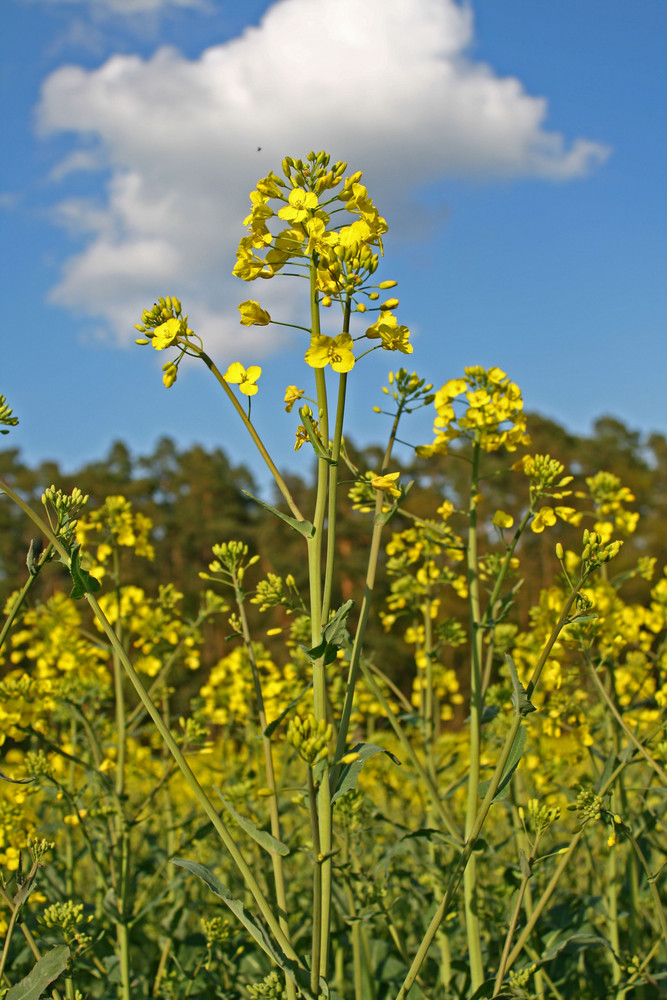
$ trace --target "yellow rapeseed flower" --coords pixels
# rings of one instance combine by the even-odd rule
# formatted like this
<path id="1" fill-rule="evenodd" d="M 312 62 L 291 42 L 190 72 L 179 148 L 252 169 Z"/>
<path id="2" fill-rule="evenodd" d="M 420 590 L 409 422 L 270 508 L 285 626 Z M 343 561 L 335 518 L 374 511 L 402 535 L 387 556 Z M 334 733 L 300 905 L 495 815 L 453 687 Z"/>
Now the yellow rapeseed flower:
<path id="1" fill-rule="evenodd" d="M 492 520 L 492 523 L 502 529 L 512 527 L 514 520 L 512 516 L 500 510 L 497 510 Z"/>
<path id="2" fill-rule="evenodd" d="M 268 325 L 271 321 L 270 313 L 260 307 L 259 303 L 253 300 L 247 300 L 240 304 L 238 308 L 241 314 L 241 325 L 249 326 L 254 325 L 263 326 Z"/>
<path id="3" fill-rule="evenodd" d="M 257 381 L 261 374 L 262 370 L 260 366 L 252 365 L 246 370 L 239 362 L 233 362 L 229 366 L 227 371 L 223 377 L 227 383 L 238 384 L 241 392 L 249 397 L 256 394 L 258 390 Z"/>
<path id="4" fill-rule="evenodd" d="M 165 349 L 173 344 L 181 330 L 181 320 L 175 318 L 171 318 L 155 329 L 151 341 L 153 347 L 157 350 Z"/>
<path id="5" fill-rule="evenodd" d="M 372 488 L 386 493 L 390 496 L 395 498 L 401 496 L 401 491 L 395 485 L 400 473 L 395 472 L 379 476 L 374 477 L 371 481 Z"/>
<path id="6" fill-rule="evenodd" d="M 296 385 L 291 385 L 286 388 L 284 400 L 285 404 L 285 412 L 290 413 L 295 403 L 302 398 L 304 394 L 304 390 L 299 389 Z"/>
<path id="7" fill-rule="evenodd" d="M 318 203 L 317 195 L 313 192 L 307 192 L 302 188 L 294 188 L 290 193 L 288 200 L 289 204 L 279 210 L 278 215 L 280 218 L 293 223 L 298 223 L 303 221 L 308 218 L 317 207 Z"/>
<path id="8" fill-rule="evenodd" d="M 556 523 L 556 514 L 550 506 L 544 506 L 538 510 L 530 525 L 531 529 L 534 533 L 542 533 L 546 527 L 549 527 Z"/>
<path id="9" fill-rule="evenodd" d="M 329 363 L 333 370 L 340 373 L 348 372 L 354 367 L 355 360 L 352 348 L 354 344 L 349 333 L 343 333 L 333 338 L 322 335 L 317 335 L 312 338 L 311 345 L 305 353 L 305 362 L 313 368 L 323 368 Z"/>

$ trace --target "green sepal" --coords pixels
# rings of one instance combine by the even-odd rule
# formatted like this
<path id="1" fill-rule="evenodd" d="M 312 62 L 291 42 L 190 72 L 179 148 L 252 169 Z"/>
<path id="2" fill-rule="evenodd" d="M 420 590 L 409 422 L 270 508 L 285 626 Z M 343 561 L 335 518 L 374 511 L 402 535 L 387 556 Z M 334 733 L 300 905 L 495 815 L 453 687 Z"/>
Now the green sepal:
<path id="1" fill-rule="evenodd" d="M 273 940 L 263 926 L 255 921 L 246 911 L 243 902 L 232 897 L 229 891 L 211 871 L 200 863 L 180 858 L 174 858 L 171 862 L 188 870 L 206 884 L 212 892 L 224 902 L 246 929 L 259 946 L 275 964 L 285 972 L 299 988 L 305 1000 L 319 1000 L 310 990 L 310 976 L 306 968 L 299 968 L 297 962 L 289 958 Z M 324 979 L 320 979 L 319 987 L 325 996 L 329 995 Z"/>
<path id="2" fill-rule="evenodd" d="M 42 955 L 27 976 L 10 988 L 5 996 L 5 1000 L 38 1000 L 49 985 L 57 979 L 65 969 L 70 956 L 69 948 L 65 945 L 59 945 Z"/>
<path id="3" fill-rule="evenodd" d="M 324 665 L 327 665 L 335 660 L 339 649 L 343 647 L 349 637 L 346 625 L 347 618 L 354 604 L 354 600 L 350 599 L 335 612 L 333 617 L 322 630 L 322 640 L 317 646 L 305 651 L 307 656 L 313 661 L 317 661 L 323 658 Z"/>
<path id="4" fill-rule="evenodd" d="M 527 729 L 521 724 L 516 734 L 497 789 L 493 799 L 494 802 L 505 798 L 508 794 L 510 780 L 519 763 L 524 751 L 527 735 Z M 491 784 L 491 779 L 479 782 L 478 789 L 479 795 L 483 798 L 486 794 Z"/>
<path id="5" fill-rule="evenodd" d="M 536 710 L 528 698 L 526 690 L 519 680 L 517 669 L 511 656 L 505 652 L 505 658 L 510 674 L 514 690 L 513 699 L 514 708 L 522 718 Z"/>
<path id="6" fill-rule="evenodd" d="M 72 547 L 70 555 L 69 569 L 73 582 L 73 586 L 69 597 L 75 599 L 81 599 L 87 593 L 93 594 L 101 589 L 101 583 L 89 573 L 81 568 L 80 563 L 80 552 L 81 546 L 77 543 Z"/>
<path id="7" fill-rule="evenodd" d="M 336 789 L 332 797 L 332 803 L 348 791 L 356 788 L 361 771 L 367 760 L 379 753 L 383 753 L 391 759 L 394 764 L 401 766 L 401 761 L 391 752 L 375 744 L 361 743 L 346 751 L 345 757 L 348 753 L 358 753 L 359 757 L 355 760 L 342 766 Z"/>
<path id="8" fill-rule="evenodd" d="M 331 465 L 336 464 L 328 450 L 326 450 L 318 436 L 314 422 L 307 412 L 303 412 L 306 408 L 302 408 L 299 412 L 301 418 L 304 426 L 308 434 L 309 440 L 317 457 L 322 459 Z"/>
<path id="9" fill-rule="evenodd" d="M 257 503 L 262 507 L 282 520 L 307 538 L 313 538 L 315 531 L 314 525 L 308 520 L 299 520 L 278 510 L 278 509 L 256 497 L 247 490 L 241 490 L 242 493 Z"/>

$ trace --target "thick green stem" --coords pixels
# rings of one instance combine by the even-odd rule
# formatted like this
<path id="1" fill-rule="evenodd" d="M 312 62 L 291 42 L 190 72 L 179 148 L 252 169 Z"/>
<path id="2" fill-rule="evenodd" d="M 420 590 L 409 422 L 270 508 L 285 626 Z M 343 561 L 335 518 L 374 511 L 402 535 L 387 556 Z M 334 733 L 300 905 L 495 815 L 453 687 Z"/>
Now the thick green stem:
<path id="1" fill-rule="evenodd" d="M 468 781 L 465 832 L 466 841 L 470 836 L 478 811 L 481 745 L 481 723 L 483 708 L 482 677 L 482 638 L 477 541 L 477 510 L 479 482 L 479 467 L 481 446 L 476 440 L 473 450 L 468 517 L 467 568 L 471 639 L 470 693 L 470 730 L 469 739 L 470 761 Z M 478 892 L 476 858 L 472 853 L 464 875 L 464 895 L 465 917 L 472 990 L 478 989 L 484 980 L 484 975 L 477 896 Z"/>
<path id="2" fill-rule="evenodd" d="M 260 676 L 251 638 L 240 581 L 234 577 L 235 595 L 246 649 L 251 667 L 257 704 L 259 726 L 262 736 L 266 785 L 269 791 L 269 808 L 271 833 L 279 842 L 282 838 L 271 738 L 266 736 L 267 722 Z M 274 882 L 280 925 L 287 939 L 291 940 L 287 917 L 288 909 L 282 856 L 276 853 L 271 853 Z M 285 983 L 288 1000 L 296 1000 L 296 990 L 293 980 L 286 974 Z"/>
<path id="3" fill-rule="evenodd" d="M 316 996 L 319 991 L 319 978 L 322 965 L 321 950 L 323 937 L 321 924 L 322 916 L 322 869 L 318 811 L 318 806 L 311 765 L 307 763 L 307 781 L 309 808 L 311 820 L 311 832 L 313 851 L 313 891 L 311 953 L 311 989 Z"/>
<path id="4" fill-rule="evenodd" d="M 331 600 L 334 572 L 337 519 L 337 498 L 338 474 L 343 427 L 347 379 L 347 373 L 342 373 L 339 377 L 339 388 L 337 409 L 333 440 L 331 446 L 331 456 L 329 467 L 326 558 L 322 607 L 322 621 L 326 623 L 331 607 Z"/>

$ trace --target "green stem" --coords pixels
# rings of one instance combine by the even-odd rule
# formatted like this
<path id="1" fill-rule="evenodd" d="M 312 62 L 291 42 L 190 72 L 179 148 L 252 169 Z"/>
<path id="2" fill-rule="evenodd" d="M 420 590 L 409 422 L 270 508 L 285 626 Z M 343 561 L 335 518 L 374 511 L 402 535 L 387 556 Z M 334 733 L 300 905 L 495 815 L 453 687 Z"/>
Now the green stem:
<path id="1" fill-rule="evenodd" d="M 319 979 L 322 962 L 321 954 L 322 942 L 322 869 L 318 809 L 317 799 L 313 780 L 312 767 L 307 763 L 307 782 L 313 852 L 313 889 L 311 961 L 311 989 L 317 997 L 319 990 Z"/>
<path id="2" fill-rule="evenodd" d="M 236 601 L 242 628 L 244 643 L 251 667 L 257 705 L 259 726 L 262 736 L 266 784 L 270 792 L 269 801 L 270 824 L 272 836 L 278 840 L 282 839 L 271 739 L 265 735 L 267 721 L 259 671 L 252 643 L 240 581 L 235 575 L 233 579 Z M 291 940 L 287 916 L 288 910 L 282 856 L 276 853 L 271 854 L 276 896 L 280 925 L 287 939 Z M 286 974 L 285 983 L 288 1000 L 296 1000 L 296 989 L 293 980 Z"/>
<path id="3" fill-rule="evenodd" d="M 339 387 L 333 440 L 331 446 L 331 458 L 329 467 L 326 562 L 325 569 L 323 598 L 322 607 L 322 621 L 326 623 L 331 605 L 331 595 L 334 571 L 337 518 L 337 494 L 339 462 L 342 442 L 347 382 L 347 373 L 341 373 L 339 377 Z M 342 333 L 349 333 L 352 300 L 349 295 L 344 306 L 343 325 Z M 317 291 L 311 286 L 311 296 Z M 328 447 L 328 441 L 325 437 L 324 444 Z"/>
<path id="4" fill-rule="evenodd" d="M 279 490 L 296 519 L 301 521 L 305 519 L 296 504 L 283 478 L 269 454 L 254 426 L 234 393 L 212 360 L 203 350 L 197 349 L 199 355 L 209 369 L 220 384 L 235 408 L 274 479 Z"/>
<path id="5" fill-rule="evenodd" d="M 452 817 L 442 801 L 437 788 L 424 766 L 417 756 L 410 742 L 391 708 L 387 699 L 369 669 L 362 661 L 361 668 L 365 681 L 371 692 L 382 707 L 384 714 L 415 769 L 421 778 L 430 795 L 433 804 L 445 828 L 458 845 L 462 845 L 462 839 Z"/>
<path id="6" fill-rule="evenodd" d="M 395 1000 L 405 1000 L 413 984 L 441 923 L 449 909 L 468 865 L 474 848 L 493 801 L 515 738 L 521 724 L 521 716 L 516 714 L 511 724 L 487 792 L 478 811 L 460 854 L 458 862 L 452 873 L 444 898 L 437 908 L 427 929 L 404 982 Z M 549 654 L 566 623 L 577 594 L 584 582 L 582 578 L 569 596 L 562 613 L 539 658 L 526 691 L 529 699 L 534 690 Z M 518 942 L 507 960 L 507 969 L 511 967 L 529 934 L 525 927 Z M 534 920 L 530 921 L 531 931 L 549 897 L 544 894 L 534 911 Z M 581 834 L 580 830 L 574 837 L 567 854 L 563 858 L 568 858 L 576 846 Z M 611 786 L 618 772 L 618 767 L 605 786 L 605 790 Z M 557 878 L 550 884 L 552 893 L 557 883 Z M 559 865 L 559 877 L 567 861 Z"/>
<path id="7" fill-rule="evenodd" d="M 444 897 L 435 912 L 424 935 L 404 982 L 396 996 L 396 1000 L 406 1000 L 408 993 L 415 981 L 441 923 L 447 913 L 465 873 L 477 840 L 486 819 L 501 780 L 503 772 L 521 723 L 521 716 L 516 714 L 511 724 L 488 789 L 450 878 Z"/>
<path id="8" fill-rule="evenodd" d="M 50 558 L 53 548 L 50 542 L 34 565 L 34 572 L 31 572 L 23 587 L 17 597 L 0 631 L 0 649 L 2 649 L 11 628 L 36 579 L 39 572 Z"/>
<path id="9" fill-rule="evenodd" d="M 337 495 L 339 463 L 342 438 L 347 380 L 347 373 L 342 373 L 339 377 L 339 388 L 335 426 L 328 472 L 329 477 L 328 488 L 327 539 L 322 610 L 322 621 L 326 623 L 330 610 L 334 572 L 337 517 Z"/>
<path id="10" fill-rule="evenodd" d="M 323 599 L 321 559 L 329 480 L 328 463 L 324 458 L 318 458 L 316 505 L 312 523 L 314 528 L 313 535 L 307 540 L 308 550 L 311 624 L 311 637 L 314 647 L 320 643 L 322 627 L 325 623 L 322 617 Z M 328 768 L 324 768 L 317 792 L 320 850 L 324 858 L 321 863 L 321 888 L 320 927 L 321 939 L 319 951 L 320 963 L 319 973 L 326 981 L 329 949 L 331 901 L 332 865 L 331 855 L 332 839 L 332 809 Z M 316 720 L 326 720 L 328 703 L 324 659 L 313 662 L 313 693 L 314 713 Z M 328 411 L 326 383 L 323 368 L 315 370 L 315 378 L 320 436 L 327 450 L 329 445 Z M 318 336 L 320 332 L 320 318 L 317 288 L 317 269 L 315 259 L 310 260 L 310 272 L 311 335 Z"/>
<path id="11" fill-rule="evenodd" d="M 478 810 L 481 745 L 481 723 L 483 708 L 482 679 L 482 639 L 477 540 L 477 511 L 481 444 L 476 439 L 473 449 L 468 517 L 467 570 L 471 636 L 470 699 L 470 760 L 467 793 L 465 836 L 467 841 L 474 826 Z M 464 875 L 464 906 L 472 991 L 478 990 L 484 980 L 484 975 L 478 907 L 477 865 L 475 855 L 471 854 Z"/>

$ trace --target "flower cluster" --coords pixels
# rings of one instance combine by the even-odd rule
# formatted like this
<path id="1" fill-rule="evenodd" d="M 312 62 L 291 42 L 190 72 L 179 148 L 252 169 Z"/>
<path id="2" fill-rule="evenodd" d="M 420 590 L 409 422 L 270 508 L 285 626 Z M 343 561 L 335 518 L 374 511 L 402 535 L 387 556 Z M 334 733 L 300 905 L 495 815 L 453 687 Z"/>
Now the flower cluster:
<path id="1" fill-rule="evenodd" d="M 19 421 L 17 417 L 12 416 L 13 410 L 7 403 L 5 395 L 0 394 L 0 426 L 0 433 L 5 434 L 9 434 L 7 427 L 18 425 Z"/>
<path id="2" fill-rule="evenodd" d="M 424 457 L 438 453 L 446 453 L 452 441 L 462 436 L 477 441 L 484 451 L 493 452 L 504 446 L 509 452 L 529 442 L 520 388 L 499 367 L 492 367 L 486 370 L 481 366 L 466 367 L 464 377 L 449 380 L 435 395 L 435 407 L 437 415 L 434 425 L 435 438 L 432 444 L 420 447 L 417 453 Z M 458 416 L 454 406 L 459 403 L 463 405 L 463 412 Z"/>
<path id="3" fill-rule="evenodd" d="M 347 163 L 337 162 L 331 166 L 328 154 L 311 152 L 305 161 L 288 157 L 282 162 L 283 178 L 271 173 L 260 181 L 250 196 L 252 209 L 244 221 L 248 233 L 240 240 L 234 274 L 246 281 L 273 277 L 288 265 L 311 277 L 313 290 L 320 306 L 329 307 L 336 300 L 346 312 L 366 313 L 370 307 L 380 312 L 379 319 L 367 328 L 365 335 L 370 340 L 378 339 L 383 349 L 412 354 L 408 328 L 398 323 L 392 311 L 399 305 L 397 298 L 389 298 L 376 306 L 381 291 L 396 286 L 396 281 L 383 281 L 375 286 L 367 283 L 378 267 L 378 250 L 382 253 L 382 237 L 388 228 L 361 181 L 361 171 L 344 178 Z M 352 338 L 347 330 L 336 336 L 328 336 L 313 328 L 305 360 L 313 368 L 323 368 L 329 364 L 338 374 L 350 371 L 356 362 Z M 239 305 L 242 325 L 266 325 L 272 321 L 269 313 L 252 299 Z M 273 219 L 284 227 L 274 234 L 268 226 Z"/>

